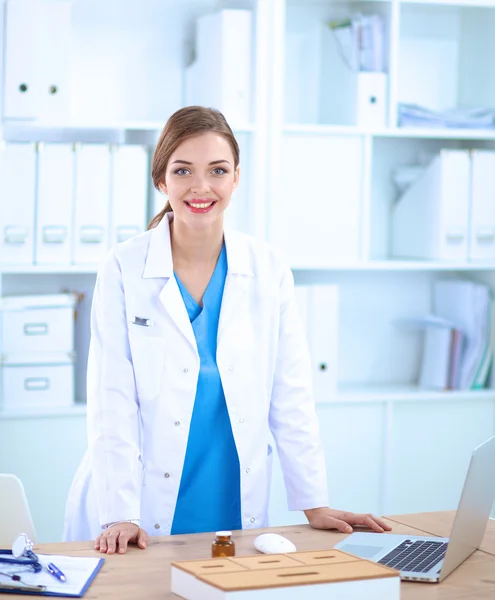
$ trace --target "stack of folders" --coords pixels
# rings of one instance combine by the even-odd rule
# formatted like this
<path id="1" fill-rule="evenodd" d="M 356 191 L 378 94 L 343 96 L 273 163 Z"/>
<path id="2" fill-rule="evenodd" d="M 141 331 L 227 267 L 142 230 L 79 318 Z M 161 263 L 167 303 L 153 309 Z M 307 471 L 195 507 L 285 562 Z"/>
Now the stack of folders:
<path id="1" fill-rule="evenodd" d="M 398 111 L 399 122 L 399 126 L 404 127 L 420 127 L 486 129 L 495 127 L 495 110 L 491 108 L 453 109 L 440 111 L 434 110 L 415 104 L 400 103 Z"/>
<path id="2" fill-rule="evenodd" d="M 142 232 L 146 228 L 148 183 L 148 151 L 145 147 L 128 145 L 48 143 L 44 144 L 22 143 L 5 143 L 0 148 L 0 263 L 12 265 L 68 265 L 73 264 L 98 265 L 110 247 Z"/>
<path id="3" fill-rule="evenodd" d="M 238 9 L 229 9 L 202 16 L 196 22 L 195 59 L 186 69 L 185 81 L 186 104 L 207 106 L 219 109 L 230 122 L 244 125 L 250 122 L 252 55 L 251 41 L 252 37 L 252 14 L 250 10 Z"/>
<path id="4" fill-rule="evenodd" d="M 424 330 L 424 344 L 419 379 L 420 387 L 443 390 L 457 390 L 480 389 L 493 386 L 494 382 L 492 363 L 495 349 L 495 315 L 493 301 L 488 287 L 468 281 L 456 280 L 444 280 L 434 283 L 433 304 L 433 314 L 413 319 L 414 324 Z"/>
<path id="5" fill-rule="evenodd" d="M 456 150 L 444 149 L 425 166 L 409 165 L 396 169 L 395 180 L 402 193 L 393 207 L 392 220 L 392 253 L 394 257 L 446 261 L 495 261 L 495 155 L 495 151 L 483 150 Z"/>

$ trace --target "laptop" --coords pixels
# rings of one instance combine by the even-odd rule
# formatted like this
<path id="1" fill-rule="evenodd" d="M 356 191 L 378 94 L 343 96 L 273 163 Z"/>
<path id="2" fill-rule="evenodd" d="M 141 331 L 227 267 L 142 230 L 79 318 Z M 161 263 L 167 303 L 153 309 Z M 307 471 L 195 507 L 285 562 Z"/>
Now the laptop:
<path id="1" fill-rule="evenodd" d="M 429 537 L 361 532 L 353 533 L 334 547 L 358 556 L 399 570 L 401 580 L 438 583 L 443 580 L 478 548 L 482 541 L 495 498 L 495 435 L 473 451 L 459 504 L 451 532 L 450 538 Z"/>

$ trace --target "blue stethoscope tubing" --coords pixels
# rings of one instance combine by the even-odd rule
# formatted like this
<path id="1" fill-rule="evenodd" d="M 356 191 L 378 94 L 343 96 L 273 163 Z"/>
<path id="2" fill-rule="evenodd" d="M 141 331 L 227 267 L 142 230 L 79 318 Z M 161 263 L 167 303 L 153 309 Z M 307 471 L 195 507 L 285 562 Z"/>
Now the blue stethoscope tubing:
<path id="1" fill-rule="evenodd" d="M 38 557 L 32 551 L 28 551 L 24 554 L 26 558 L 17 558 L 13 557 L 12 550 L 6 550 L 0 549 L 0 563 L 9 564 L 19 565 L 26 566 L 31 566 L 35 572 L 39 572 L 42 570 L 42 566 L 39 562 Z M 6 558 L 11 557 L 13 558 Z"/>

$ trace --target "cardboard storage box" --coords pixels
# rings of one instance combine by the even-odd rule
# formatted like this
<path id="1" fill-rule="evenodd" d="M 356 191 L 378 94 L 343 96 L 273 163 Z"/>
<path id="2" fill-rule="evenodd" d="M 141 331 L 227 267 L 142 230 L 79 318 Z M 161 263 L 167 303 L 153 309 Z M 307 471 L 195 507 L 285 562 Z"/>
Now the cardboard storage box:
<path id="1" fill-rule="evenodd" d="M 74 334 L 75 308 L 77 301 L 77 294 L 57 294 L 53 295 L 7 296 L 0 299 L 0 354 L 9 357 L 10 361 L 14 355 L 22 355 L 32 353 L 47 353 L 51 352 L 64 353 L 74 352 Z M 23 362 L 22 358 L 17 362 Z"/>
<path id="2" fill-rule="evenodd" d="M 171 577 L 173 593 L 187 600 L 300 600 L 305 597 L 315 600 L 400 600 L 400 579 L 398 571 L 354 556 L 339 550 L 324 550 L 275 555 L 265 555 L 173 562 Z"/>

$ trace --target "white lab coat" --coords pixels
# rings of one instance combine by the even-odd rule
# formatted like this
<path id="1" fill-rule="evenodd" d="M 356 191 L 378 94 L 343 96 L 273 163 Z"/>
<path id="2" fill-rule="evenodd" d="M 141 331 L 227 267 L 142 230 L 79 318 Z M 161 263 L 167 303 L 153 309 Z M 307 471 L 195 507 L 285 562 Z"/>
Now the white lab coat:
<path id="1" fill-rule="evenodd" d="M 141 527 L 153 536 L 170 534 L 184 461 L 200 365 L 194 333 L 173 272 L 169 223 L 174 215 L 168 214 L 158 227 L 117 246 L 106 259 L 98 275 L 92 307 L 90 351 L 88 365 L 88 451 L 80 465 L 68 496 L 64 539 L 69 540 L 95 539 L 104 523 L 141 518 Z M 271 469 L 270 429 L 276 443 L 282 467 L 290 510 L 300 510 L 328 505 L 325 462 L 313 402 L 309 354 L 296 307 L 292 274 L 269 245 L 239 233 L 225 231 L 228 268 L 219 322 L 217 361 L 239 458 L 241 473 L 241 515 L 243 528 L 266 527 Z"/>

